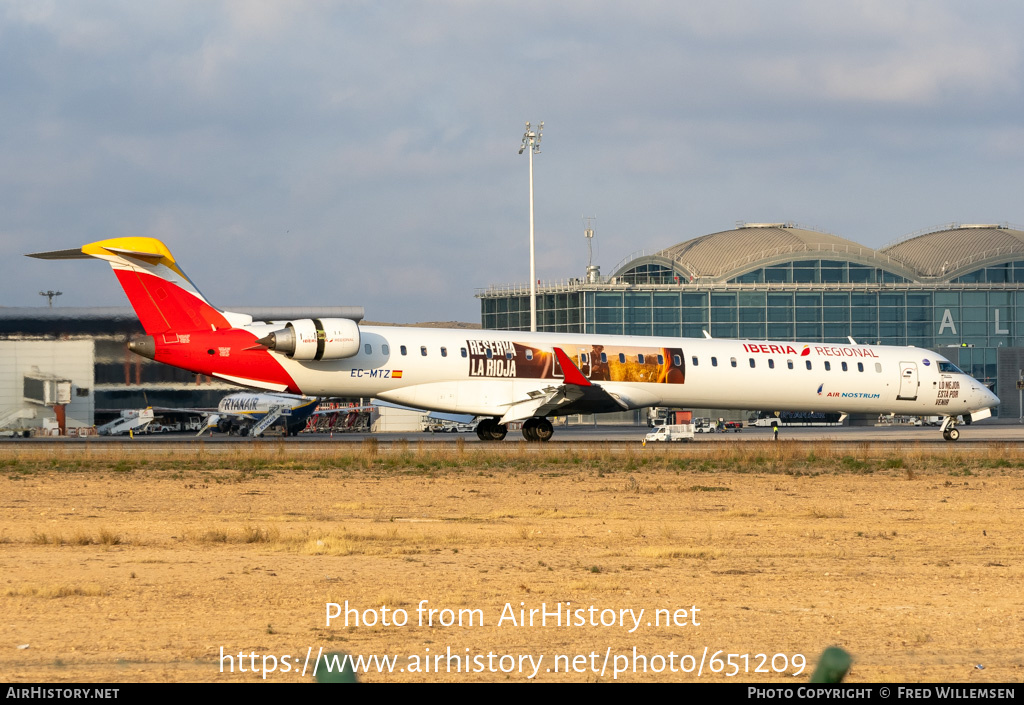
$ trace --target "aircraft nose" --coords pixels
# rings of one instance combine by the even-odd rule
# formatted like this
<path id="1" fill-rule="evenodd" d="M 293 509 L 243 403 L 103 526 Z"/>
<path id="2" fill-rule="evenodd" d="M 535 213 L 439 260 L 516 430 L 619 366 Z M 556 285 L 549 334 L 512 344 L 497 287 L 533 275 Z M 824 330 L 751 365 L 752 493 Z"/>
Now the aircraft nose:
<path id="1" fill-rule="evenodd" d="M 974 405 L 975 403 L 979 409 L 992 408 L 1000 404 L 999 398 L 990 390 L 985 386 L 978 383 L 973 384 L 973 392 L 969 397 Z"/>
<path id="2" fill-rule="evenodd" d="M 985 401 L 986 406 L 990 407 L 994 407 L 1000 405 L 1000 400 L 991 390 L 983 389 Z"/>

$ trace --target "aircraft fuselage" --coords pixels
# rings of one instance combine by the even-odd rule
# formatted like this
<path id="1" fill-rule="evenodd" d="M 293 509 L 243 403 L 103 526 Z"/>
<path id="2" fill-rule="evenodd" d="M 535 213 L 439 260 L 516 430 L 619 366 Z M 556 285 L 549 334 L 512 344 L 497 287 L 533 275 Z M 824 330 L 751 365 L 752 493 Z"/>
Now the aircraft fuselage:
<path id="1" fill-rule="evenodd" d="M 268 388 L 313 396 L 351 396 L 374 397 L 421 408 L 479 415 L 501 415 L 510 404 L 542 386 L 563 384 L 562 371 L 554 364 L 553 347 L 562 348 L 586 378 L 614 396 L 622 409 L 650 406 L 890 413 L 917 415 L 959 415 L 999 403 L 980 382 L 954 368 L 944 357 L 925 349 L 906 347 L 735 340 L 360 326 L 360 351 L 354 356 L 337 360 L 302 361 L 252 346 L 255 339 L 280 326 L 276 323 L 237 329 L 176 334 L 157 341 L 154 359 L 208 375 L 267 384 Z M 590 409 L 586 398 L 551 415 L 616 410 L 605 401 Z"/>

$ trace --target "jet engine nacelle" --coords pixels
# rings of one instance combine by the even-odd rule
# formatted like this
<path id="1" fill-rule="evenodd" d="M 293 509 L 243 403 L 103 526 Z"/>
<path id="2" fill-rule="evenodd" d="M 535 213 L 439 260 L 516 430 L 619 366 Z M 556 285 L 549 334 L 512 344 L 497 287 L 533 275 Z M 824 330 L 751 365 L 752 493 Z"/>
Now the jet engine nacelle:
<path id="1" fill-rule="evenodd" d="M 358 324 L 354 320 L 346 319 L 323 318 L 325 319 L 304 319 L 288 322 L 285 328 L 271 333 L 258 341 L 269 349 L 284 354 L 293 359 L 315 361 L 347 358 L 357 354 L 360 346 L 360 337 Z"/>

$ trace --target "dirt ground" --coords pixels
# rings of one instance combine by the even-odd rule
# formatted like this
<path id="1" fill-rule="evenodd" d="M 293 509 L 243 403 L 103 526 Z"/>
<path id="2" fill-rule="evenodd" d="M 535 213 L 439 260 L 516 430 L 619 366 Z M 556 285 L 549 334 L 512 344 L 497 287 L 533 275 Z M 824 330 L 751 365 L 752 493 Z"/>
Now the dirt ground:
<path id="1" fill-rule="evenodd" d="M 318 651 L 395 658 L 389 673 L 365 664 L 358 675 L 364 681 L 710 681 L 806 682 L 823 648 L 838 644 L 854 656 L 848 682 L 1019 682 L 1024 679 L 1024 557 L 1021 526 L 1024 480 L 1019 463 L 989 462 L 965 471 L 933 459 L 832 458 L 819 473 L 813 450 L 793 464 L 693 464 L 666 454 L 658 463 L 606 454 L 535 460 L 476 456 L 447 464 L 410 451 L 389 460 L 266 459 L 177 456 L 148 461 L 127 457 L 10 458 L 0 479 L 0 673 L 5 681 L 74 682 L 195 681 L 309 681 Z M 343 613 L 327 625 L 331 602 Z"/>

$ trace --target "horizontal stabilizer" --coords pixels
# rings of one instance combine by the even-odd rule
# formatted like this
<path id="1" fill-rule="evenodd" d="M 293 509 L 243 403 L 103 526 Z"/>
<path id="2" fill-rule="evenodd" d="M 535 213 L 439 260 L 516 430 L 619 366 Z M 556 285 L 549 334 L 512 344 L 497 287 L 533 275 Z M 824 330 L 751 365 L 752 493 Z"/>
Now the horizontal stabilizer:
<path id="1" fill-rule="evenodd" d="M 120 237 L 89 243 L 77 249 L 35 253 L 27 256 L 42 259 L 57 260 L 95 258 L 107 262 L 112 268 L 148 335 L 176 331 L 215 331 L 249 323 L 251 319 L 222 311 L 210 304 L 184 273 L 165 244 L 158 239 L 147 237 Z"/>
<path id="2" fill-rule="evenodd" d="M 150 261 L 165 259 L 171 262 L 175 261 L 164 244 L 157 239 L 136 237 L 137 238 L 118 238 L 92 243 L 79 248 L 28 254 L 25 256 L 47 260 L 84 259 L 95 257 L 102 257 L 105 252 L 119 256 Z M 116 247 L 113 243 L 134 245 L 131 247 Z"/>
<path id="3" fill-rule="evenodd" d="M 89 259 L 91 255 L 84 254 L 80 248 L 71 249 L 36 253 L 27 254 L 26 256 L 39 259 L 50 260 Z"/>
<path id="4" fill-rule="evenodd" d="M 122 248 L 104 247 L 107 251 L 121 256 L 150 261 L 157 261 L 166 256 L 160 252 L 132 250 Z"/>

